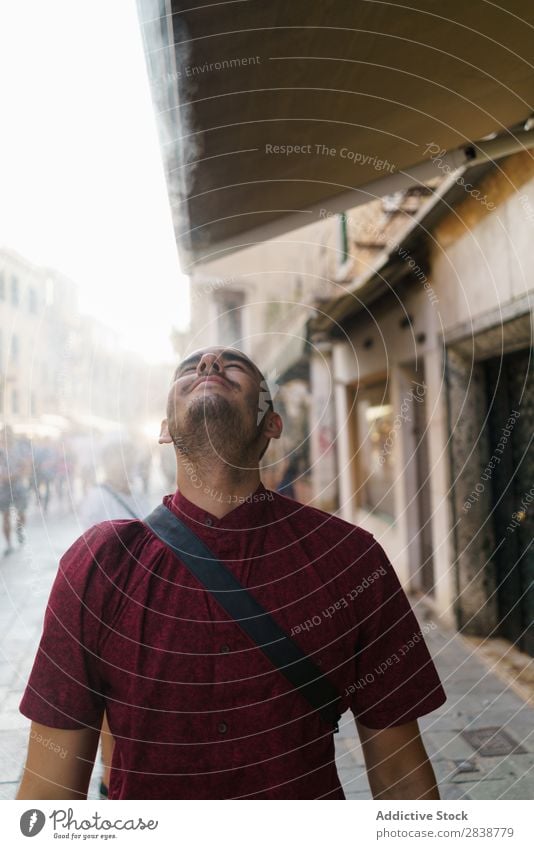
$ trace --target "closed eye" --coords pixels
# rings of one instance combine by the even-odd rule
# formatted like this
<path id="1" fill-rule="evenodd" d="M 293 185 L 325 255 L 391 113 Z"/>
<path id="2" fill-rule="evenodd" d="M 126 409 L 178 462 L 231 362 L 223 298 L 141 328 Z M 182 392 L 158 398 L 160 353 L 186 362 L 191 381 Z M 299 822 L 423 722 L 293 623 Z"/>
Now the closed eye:
<path id="1" fill-rule="evenodd" d="M 175 381 L 179 379 L 186 374 L 197 370 L 195 366 L 187 366 L 177 370 L 174 376 L 173 381 Z"/>

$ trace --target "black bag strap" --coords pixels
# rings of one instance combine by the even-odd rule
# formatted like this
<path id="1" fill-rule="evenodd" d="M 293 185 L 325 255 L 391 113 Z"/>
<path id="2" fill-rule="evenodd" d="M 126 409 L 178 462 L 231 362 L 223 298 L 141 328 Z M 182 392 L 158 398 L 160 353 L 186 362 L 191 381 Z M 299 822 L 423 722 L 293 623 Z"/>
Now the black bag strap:
<path id="1" fill-rule="evenodd" d="M 325 675 L 308 656 L 285 632 L 262 606 L 234 576 L 231 571 L 214 556 L 206 545 L 172 512 L 161 503 L 143 521 L 162 542 L 169 547 L 194 576 L 257 645 L 271 662 L 323 717 L 337 732 L 340 715 L 339 706 L 340 697 L 336 689 Z"/>

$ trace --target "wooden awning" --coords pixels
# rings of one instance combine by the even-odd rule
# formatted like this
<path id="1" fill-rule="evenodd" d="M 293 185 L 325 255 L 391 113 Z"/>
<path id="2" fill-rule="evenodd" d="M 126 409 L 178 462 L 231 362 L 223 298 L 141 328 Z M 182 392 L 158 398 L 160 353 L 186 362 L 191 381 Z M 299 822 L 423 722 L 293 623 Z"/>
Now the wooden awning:
<path id="1" fill-rule="evenodd" d="M 506 7 L 480 0 L 411 0 L 409 4 L 379 0 L 237 0 L 219 3 L 166 0 L 137 0 L 176 230 L 183 265 L 209 259 L 318 219 L 322 210 L 339 211 L 400 187 L 408 168 L 429 161 L 439 175 L 438 151 L 467 147 L 474 151 L 481 140 L 493 134 L 513 143 L 533 112 L 534 74 L 532 56 L 534 5 L 530 0 L 507 0 Z"/>

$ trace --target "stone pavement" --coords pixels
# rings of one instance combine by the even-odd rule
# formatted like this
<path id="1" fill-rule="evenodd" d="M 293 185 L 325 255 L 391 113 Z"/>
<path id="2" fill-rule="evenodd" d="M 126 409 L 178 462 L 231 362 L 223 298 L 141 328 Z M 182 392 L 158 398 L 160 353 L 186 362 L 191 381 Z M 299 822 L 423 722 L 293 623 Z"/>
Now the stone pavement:
<path id="1" fill-rule="evenodd" d="M 432 616 L 421 605 L 415 604 L 414 608 L 445 689 L 447 700 L 442 707 L 419 720 L 427 750 L 431 758 L 443 799 L 534 799 L 534 710 L 483 663 L 471 645 L 457 633 L 433 626 Z M 348 799 L 371 799 L 361 751 L 351 713 L 343 716 L 336 744 L 338 771 Z M 471 745 L 461 732 L 493 728 L 485 735 L 490 739 L 488 748 Z M 512 754 L 497 753 L 497 744 L 501 744 L 503 751 L 509 741 L 496 735 L 496 730 L 505 732 L 515 750 Z"/>
<path id="2" fill-rule="evenodd" d="M 439 780 L 443 799 L 532 799 L 534 795 L 534 711 L 478 658 L 471 646 L 457 634 L 426 624 L 430 621 L 423 607 L 415 607 L 449 699 L 444 706 L 421 721 L 425 741 Z M 40 634 L 45 603 L 56 571 L 59 557 L 80 532 L 76 519 L 53 514 L 45 521 L 36 513 L 31 520 L 26 546 L 0 562 L 0 799 L 14 798 L 20 778 L 26 751 L 29 722 L 18 712 L 18 705 L 32 664 Z M 348 799 L 371 798 L 352 714 L 344 714 L 336 741 L 338 770 Z M 477 750 L 463 737 L 462 731 L 487 728 L 504 729 L 520 749 L 511 754 L 486 753 Z M 89 798 L 96 798 L 100 771 L 97 767 L 92 780 Z"/>
<path id="3" fill-rule="evenodd" d="M 0 553 L 0 799 L 13 799 L 18 787 L 25 758 L 30 722 L 19 713 L 18 707 L 34 658 L 41 632 L 45 606 L 57 568 L 59 557 L 81 532 L 75 518 L 53 513 L 45 519 L 36 511 L 29 518 L 26 544 L 8 557 L 2 558 L 3 544 Z M 92 798 L 97 790 L 97 770 L 92 783 Z"/>

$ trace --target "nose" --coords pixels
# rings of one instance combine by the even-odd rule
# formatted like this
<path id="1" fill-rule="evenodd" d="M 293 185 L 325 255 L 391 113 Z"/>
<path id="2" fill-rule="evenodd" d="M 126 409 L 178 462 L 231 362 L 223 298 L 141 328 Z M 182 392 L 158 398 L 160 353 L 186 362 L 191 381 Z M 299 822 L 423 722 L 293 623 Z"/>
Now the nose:
<path id="1" fill-rule="evenodd" d="M 206 353 L 202 355 L 197 367 L 197 371 L 199 375 L 208 374 L 212 372 L 218 373 L 222 373 L 222 364 L 218 359 L 216 354 L 212 353 Z"/>

